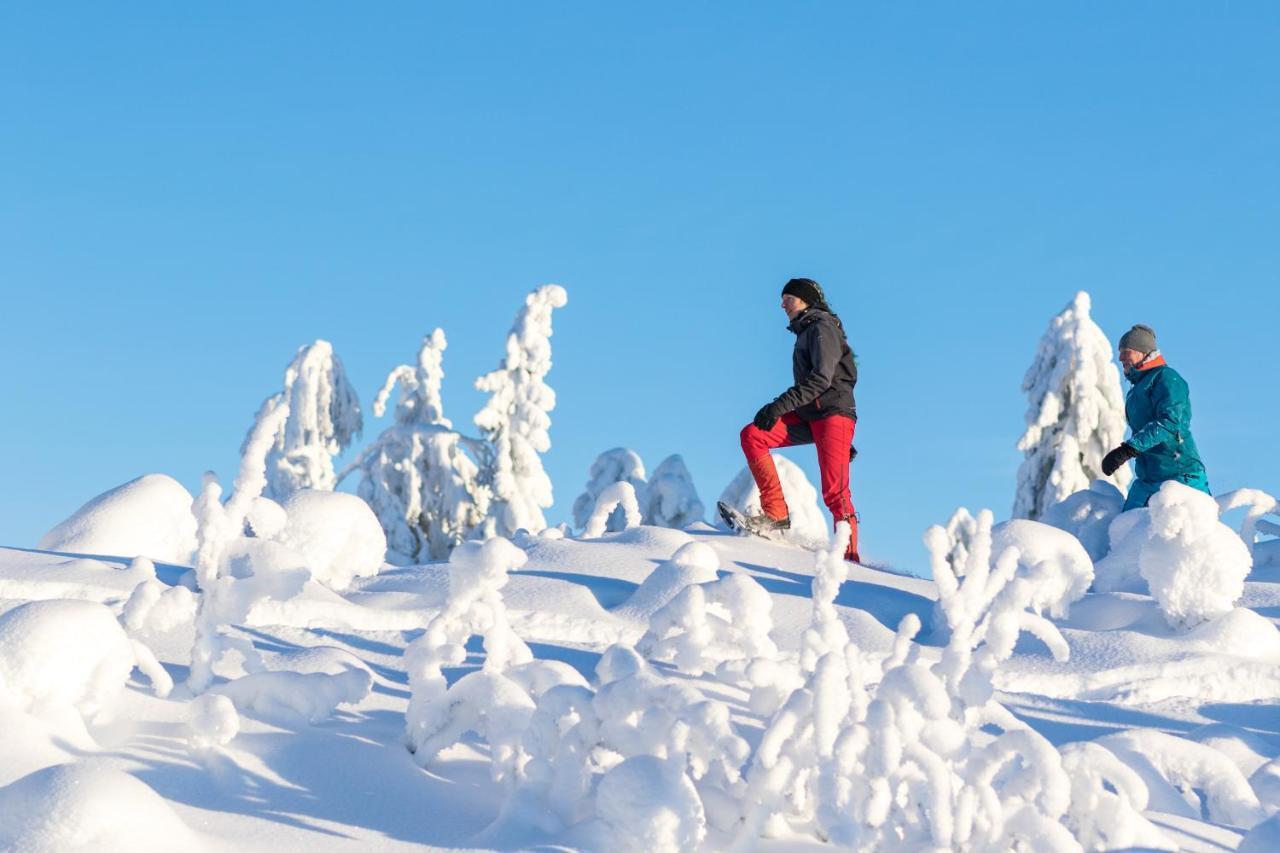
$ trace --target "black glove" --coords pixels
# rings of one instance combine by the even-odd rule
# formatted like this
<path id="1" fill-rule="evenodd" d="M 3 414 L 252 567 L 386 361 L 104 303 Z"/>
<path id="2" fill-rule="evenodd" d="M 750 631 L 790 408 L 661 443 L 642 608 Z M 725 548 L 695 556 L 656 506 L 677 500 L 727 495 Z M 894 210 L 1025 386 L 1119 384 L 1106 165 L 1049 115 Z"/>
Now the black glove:
<path id="1" fill-rule="evenodd" d="M 1123 443 L 1105 455 L 1102 461 L 1102 471 L 1105 476 L 1110 476 L 1128 461 L 1138 455 L 1138 451 L 1127 443 Z"/>
<path id="2" fill-rule="evenodd" d="M 754 425 L 760 430 L 768 432 L 775 426 L 781 415 L 777 410 L 776 403 L 772 402 L 759 409 L 753 420 Z"/>

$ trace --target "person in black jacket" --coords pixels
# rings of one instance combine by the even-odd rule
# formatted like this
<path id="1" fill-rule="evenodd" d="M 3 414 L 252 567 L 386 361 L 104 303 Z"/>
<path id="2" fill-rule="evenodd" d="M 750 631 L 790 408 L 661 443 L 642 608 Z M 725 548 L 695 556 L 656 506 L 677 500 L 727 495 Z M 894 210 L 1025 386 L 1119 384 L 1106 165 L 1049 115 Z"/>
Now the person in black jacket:
<path id="1" fill-rule="evenodd" d="M 804 277 L 789 280 L 782 290 L 782 307 L 790 321 L 788 328 L 797 336 L 793 356 L 793 385 L 759 410 L 752 423 L 741 429 L 741 446 L 760 492 L 763 515 L 744 519 L 746 529 L 759 534 L 790 528 L 789 512 L 771 455 L 770 449 L 811 443 L 816 445 L 820 472 L 822 498 L 836 522 L 847 519 L 853 532 L 845 559 L 859 562 L 857 518 L 850 494 L 849 472 L 857 415 L 854 394 L 858 370 L 839 318 L 832 312 L 818 283 Z"/>

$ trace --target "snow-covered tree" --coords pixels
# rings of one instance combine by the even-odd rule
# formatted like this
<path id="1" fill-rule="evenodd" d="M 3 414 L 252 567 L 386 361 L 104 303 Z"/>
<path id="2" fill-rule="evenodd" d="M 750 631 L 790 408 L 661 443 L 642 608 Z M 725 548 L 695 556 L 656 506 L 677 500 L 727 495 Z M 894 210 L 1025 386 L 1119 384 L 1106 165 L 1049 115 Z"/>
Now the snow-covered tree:
<path id="1" fill-rule="evenodd" d="M 1041 340 L 1035 358 L 1023 380 L 1022 390 L 1028 395 L 1027 428 L 1017 446 L 1026 456 L 1019 470 L 1013 517 L 1038 520 L 1050 507 L 1098 479 L 1109 480 L 1124 491 L 1133 477 L 1126 465 L 1109 478 L 1102 476 L 1101 463 L 1104 455 L 1123 441 L 1125 428 L 1124 401 L 1119 372 L 1111 356 L 1111 346 L 1105 334 L 1090 318 L 1091 299 L 1083 290 L 1053 319 Z"/>
<path id="2" fill-rule="evenodd" d="M 489 455 L 482 442 L 458 434 L 444 416 L 440 392 L 443 378 L 442 358 L 447 343 L 443 330 L 437 329 L 423 340 L 416 365 L 400 365 L 390 372 L 373 405 L 375 415 L 383 417 L 391 392 L 398 383 L 400 391 L 393 422 L 342 475 L 359 468 L 362 476 L 357 492 L 373 509 L 388 537 L 389 559 L 398 563 L 445 559 L 458 544 L 468 538 L 485 517 L 489 501 L 488 489 L 479 482 L 480 468 L 475 458 L 485 459 Z"/>
<path id="3" fill-rule="evenodd" d="M 278 431 L 268 454 L 266 496 L 281 502 L 300 489 L 332 490 L 337 482 L 332 459 L 347 448 L 363 429 L 362 416 L 358 397 L 330 343 L 322 339 L 300 348 L 285 372 L 283 389 L 265 400 L 240 451 L 244 454 L 259 422 L 270 416 L 281 401 L 287 403 L 290 415 Z"/>
<path id="4" fill-rule="evenodd" d="M 522 527 L 533 534 L 547 527 L 542 511 L 553 503 L 552 485 L 539 456 L 550 448 L 549 413 L 555 406 L 555 391 L 543 381 L 551 368 L 552 311 L 568 303 L 564 288 L 549 283 L 529 293 L 507 339 L 505 356 L 500 367 L 476 380 L 476 387 L 492 396 L 474 419 L 493 451 L 482 473 L 482 481 L 492 489 L 492 502 L 484 527 L 485 534 L 509 536 Z"/>
<path id="5" fill-rule="evenodd" d="M 690 474 L 680 454 L 673 454 L 659 464 L 640 494 L 640 501 L 644 524 L 679 529 L 703 520 L 705 509 L 698 495 Z"/>
<path id="6" fill-rule="evenodd" d="M 583 492 L 575 501 L 573 507 L 574 525 L 580 529 L 585 528 L 594 511 L 599 495 L 609 486 L 618 482 L 628 482 L 638 495 L 642 494 L 646 484 L 645 469 L 641 457 L 632 450 L 619 447 L 601 453 L 591 465 L 588 481 Z M 625 529 L 626 523 L 622 512 L 619 508 L 609 516 L 606 527 L 607 532 L 615 532 Z"/>

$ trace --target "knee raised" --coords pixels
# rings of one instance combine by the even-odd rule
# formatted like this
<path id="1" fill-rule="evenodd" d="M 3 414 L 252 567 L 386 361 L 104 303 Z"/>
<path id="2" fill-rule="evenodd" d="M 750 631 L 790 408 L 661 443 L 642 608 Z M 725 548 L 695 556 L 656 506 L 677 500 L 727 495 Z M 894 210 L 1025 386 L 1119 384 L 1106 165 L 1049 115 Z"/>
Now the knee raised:
<path id="1" fill-rule="evenodd" d="M 753 423 L 749 423 L 740 430 L 740 442 L 742 449 L 746 452 L 757 450 L 761 447 L 761 441 L 763 434 Z"/>

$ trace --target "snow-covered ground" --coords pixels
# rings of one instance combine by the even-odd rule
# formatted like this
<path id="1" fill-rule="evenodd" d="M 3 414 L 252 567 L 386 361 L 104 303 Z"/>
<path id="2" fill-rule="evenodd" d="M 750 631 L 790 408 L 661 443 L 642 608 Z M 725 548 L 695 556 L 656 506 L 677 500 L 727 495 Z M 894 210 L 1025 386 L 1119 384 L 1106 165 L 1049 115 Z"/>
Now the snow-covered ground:
<path id="1" fill-rule="evenodd" d="M 935 561 L 952 584 L 860 567 L 794 545 L 742 538 L 701 524 L 682 530 L 642 526 L 575 540 L 557 531 L 459 548 L 453 562 L 383 568 L 338 590 L 310 579 L 254 597 L 227 632 L 211 688 L 194 700 L 188 681 L 198 622 L 189 567 L 107 555 L 0 548 L 0 848 L 30 850 L 302 850 L 462 848 L 717 849 L 817 849 L 824 841 L 892 848 L 866 827 L 917 818 L 872 813 L 839 776 L 842 759 L 890 782 L 899 801 L 915 801 L 927 834 L 958 840 L 974 814 L 1005 814 L 1004 835 L 974 848 L 1050 849 L 1064 840 L 1026 815 L 1053 813 L 1087 849 L 1139 846 L 1200 850 L 1232 849 L 1280 803 L 1280 567 L 1261 559 L 1243 585 L 1240 607 L 1181 631 L 1170 627 L 1156 599 L 1143 592 L 1089 593 L 1053 624 L 1037 628 L 1030 594 L 986 607 L 969 592 L 985 556 L 957 552 L 973 547 L 980 516 L 962 538 L 934 529 Z M 1041 740 L 1018 734 L 1020 722 L 1048 740 L 1053 772 L 990 757 L 1001 730 L 1014 752 L 1035 753 Z M 1069 572 L 1058 551 L 1033 566 L 1026 534 L 996 529 L 996 544 L 1022 538 L 1024 572 Z M 992 802 L 970 803 L 947 779 L 971 783 L 985 754 Z M 1015 611 L 1026 615 L 1011 658 L 995 652 Z M 937 708 L 923 673 L 934 663 L 954 702 Z M 978 723 L 945 727 L 959 696 Z M 861 704 L 873 742 L 856 747 L 855 711 Z M 989 631 L 985 646 L 951 642 L 956 631 Z M 997 687 L 992 706 L 980 696 L 983 671 Z M 968 755 L 949 769 L 936 756 Z M 991 716 L 1002 705 L 1017 719 Z"/>

